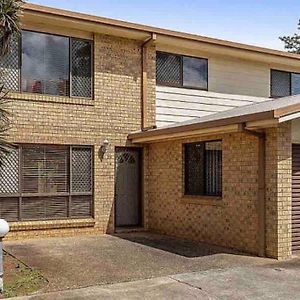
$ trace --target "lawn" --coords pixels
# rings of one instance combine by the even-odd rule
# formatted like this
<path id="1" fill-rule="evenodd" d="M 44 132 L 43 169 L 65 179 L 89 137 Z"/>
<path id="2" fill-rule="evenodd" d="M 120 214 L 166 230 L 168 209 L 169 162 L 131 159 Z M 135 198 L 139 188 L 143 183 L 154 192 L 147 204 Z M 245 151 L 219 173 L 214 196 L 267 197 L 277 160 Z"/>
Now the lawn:
<path id="1" fill-rule="evenodd" d="M 11 255 L 4 251 L 4 295 L 0 296 L 1 299 L 6 298 L 27 295 L 32 294 L 38 291 L 47 285 L 47 280 L 41 276 L 41 274 L 37 271 L 33 270 L 17 259 Z"/>

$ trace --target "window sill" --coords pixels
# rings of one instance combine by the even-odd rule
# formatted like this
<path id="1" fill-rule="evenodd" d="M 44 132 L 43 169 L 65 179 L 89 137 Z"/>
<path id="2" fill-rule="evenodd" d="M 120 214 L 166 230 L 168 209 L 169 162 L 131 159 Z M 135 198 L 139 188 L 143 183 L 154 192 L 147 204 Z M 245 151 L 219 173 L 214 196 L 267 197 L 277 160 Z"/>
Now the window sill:
<path id="1" fill-rule="evenodd" d="M 93 227 L 95 224 L 95 220 L 92 218 L 88 218 L 86 219 L 77 219 L 55 220 L 49 220 L 31 221 L 9 222 L 10 227 L 10 231 L 19 231 L 53 229 L 72 228 Z"/>
<path id="2" fill-rule="evenodd" d="M 184 204 L 202 205 L 217 206 L 224 206 L 224 201 L 223 203 L 222 197 L 216 196 L 196 196 L 184 195 L 181 199 L 181 203 Z"/>
<path id="3" fill-rule="evenodd" d="M 208 88 L 202 88 L 190 86 L 179 85 L 175 85 L 163 83 L 157 83 L 157 86 L 162 87 L 167 87 L 174 88 L 185 89 L 201 91 L 208 92 Z"/>
<path id="4" fill-rule="evenodd" d="M 9 93 L 7 98 L 11 100 L 36 101 L 34 102 L 46 102 L 55 103 L 68 104 L 79 105 L 94 106 L 94 100 L 91 98 L 87 98 L 69 97 L 50 95 L 46 94 L 30 93 L 23 93 L 11 91 Z"/>

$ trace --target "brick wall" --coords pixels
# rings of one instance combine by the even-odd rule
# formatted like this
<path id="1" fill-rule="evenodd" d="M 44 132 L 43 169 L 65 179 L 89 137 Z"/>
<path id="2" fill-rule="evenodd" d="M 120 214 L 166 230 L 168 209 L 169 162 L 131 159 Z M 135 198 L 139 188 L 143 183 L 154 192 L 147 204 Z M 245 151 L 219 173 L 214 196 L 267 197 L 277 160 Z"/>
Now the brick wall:
<path id="1" fill-rule="evenodd" d="M 291 256 L 291 165 L 292 161 L 291 140 L 291 124 L 289 122 L 281 124 L 278 128 L 271 128 L 267 130 L 266 151 L 266 247 L 267 256 L 282 259 L 287 258 Z"/>
<path id="2" fill-rule="evenodd" d="M 214 244 L 231 247 L 253 253 L 258 253 L 258 235 L 257 193 L 258 187 L 257 181 L 258 165 L 258 143 L 256 138 L 242 133 L 236 133 L 220 136 L 211 136 L 203 138 L 165 142 L 150 145 L 149 152 L 149 228 L 155 231 L 198 241 L 203 241 Z M 183 196 L 183 181 L 182 144 L 187 142 L 222 139 L 223 155 L 223 194 L 221 200 L 207 199 L 197 197 Z"/>
<path id="3" fill-rule="evenodd" d="M 242 133 L 235 133 L 218 136 L 211 136 L 204 138 L 163 142 L 150 145 L 149 156 L 149 228 L 157 232 L 234 248 L 258 255 L 259 246 L 258 207 L 258 141 L 256 137 Z M 267 130 L 266 157 L 266 173 L 267 227 L 266 233 L 267 255 L 278 259 L 290 257 L 291 253 L 290 211 L 291 207 L 291 157 L 290 128 L 288 124 L 277 128 Z M 182 144 L 187 142 L 222 139 L 223 155 L 223 194 L 221 200 L 183 196 L 183 179 Z"/>
<path id="4" fill-rule="evenodd" d="M 111 232 L 113 228 L 114 213 L 113 209 L 114 193 L 114 147 L 119 146 L 124 146 L 128 143 L 127 138 L 128 133 L 141 129 L 141 43 L 131 40 L 102 35 L 94 35 L 94 56 L 95 60 L 94 77 L 94 100 L 79 99 L 33 94 L 10 94 L 12 99 L 11 106 L 13 114 L 13 126 L 10 132 L 10 139 L 16 143 L 64 144 L 77 145 L 93 145 L 95 149 L 94 165 L 95 169 L 94 174 L 95 193 L 94 202 L 95 223 L 86 220 L 78 223 L 78 220 L 58 221 L 24 222 L 12 226 L 12 231 L 8 238 L 18 238 L 39 236 L 70 235 L 81 233 L 100 233 Z M 155 120 L 155 50 L 152 46 L 148 52 L 148 75 L 149 79 L 148 94 L 148 122 L 151 126 Z M 106 138 L 111 143 L 107 157 L 101 162 L 98 154 L 101 144 Z"/>

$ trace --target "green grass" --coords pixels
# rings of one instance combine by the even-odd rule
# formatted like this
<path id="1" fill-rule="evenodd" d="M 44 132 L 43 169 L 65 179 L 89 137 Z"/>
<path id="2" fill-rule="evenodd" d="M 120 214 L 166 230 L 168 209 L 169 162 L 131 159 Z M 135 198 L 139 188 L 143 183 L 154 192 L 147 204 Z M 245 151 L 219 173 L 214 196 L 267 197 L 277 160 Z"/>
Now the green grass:
<path id="1" fill-rule="evenodd" d="M 10 274 L 9 280 L 5 280 L 5 274 L 4 277 L 4 294 L 3 296 L 7 298 L 12 297 L 27 295 L 31 294 L 39 290 L 47 284 L 47 281 L 43 277 L 39 271 L 33 270 L 29 268 L 19 261 L 14 258 L 10 257 L 9 260 L 15 260 L 15 266 L 13 270 L 10 270 L 10 273 L 13 272 L 13 274 Z M 8 255 L 10 254 L 5 254 Z"/>

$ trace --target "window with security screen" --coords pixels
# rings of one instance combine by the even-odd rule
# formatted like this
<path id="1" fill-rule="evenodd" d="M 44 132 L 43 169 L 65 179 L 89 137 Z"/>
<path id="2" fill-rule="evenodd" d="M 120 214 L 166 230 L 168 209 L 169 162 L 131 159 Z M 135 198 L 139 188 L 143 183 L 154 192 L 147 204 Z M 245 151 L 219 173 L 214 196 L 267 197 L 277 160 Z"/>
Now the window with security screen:
<path id="1" fill-rule="evenodd" d="M 20 73 L 19 46 L 20 45 L 19 40 L 20 40 L 19 36 L 15 35 L 12 39 L 10 43 L 10 46 L 7 54 L 3 57 L 1 57 L 0 62 L 0 72 L 1 80 L 6 90 L 19 91 L 20 87 L 19 83 Z"/>
<path id="2" fill-rule="evenodd" d="M 71 88 L 71 92 L 72 96 L 77 97 L 85 97 L 89 98 L 92 97 L 92 75 L 91 77 L 92 69 L 92 53 L 91 42 L 78 39 L 72 39 L 71 44 L 71 50 L 72 58 L 71 65 L 72 63 L 71 70 L 72 77 Z"/>
<path id="3" fill-rule="evenodd" d="M 33 93 L 70 97 L 92 98 L 92 42 L 90 41 L 51 34 L 42 33 L 23 30 L 20 37 L 13 39 L 10 52 L 1 59 L 0 66 L 1 74 L 4 74 L 5 88 L 9 90 Z"/>
<path id="4" fill-rule="evenodd" d="M 200 142 L 185 144 L 184 147 L 184 166 L 185 172 L 184 176 L 185 180 L 185 195 L 215 196 L 222 196 L 222 141 L 211 141 L 209 142 Z"/>
<path id="5" fill-rule="evenodd" d="M 277 98 L 287 96 L 300 94 L 300 75 L 299 73 L 295 73 L 277 70 L 271 70 L 271 97 Z"/>
<path id="6" fill-rule="evenodd" d="M 7 154 L 0 168 L 0 218 L 4 218 L 10 221 L 35 220 L 61 219 L 74 218 L 85 218 L 92 217 L 93 190 L 92 161 L 92 147 L 75 146 L 25 145 L 20 145 L 17 149 Z"/>
<path id="7" fill-rule="evenodd" d="M 156 52 L 156 80 L 158 85 L 178 87 L 194 88 L 198 89 L 207 90 L 208 86 L 208 63 L 207 59 L 192 57 L 161 52 Z"/>

